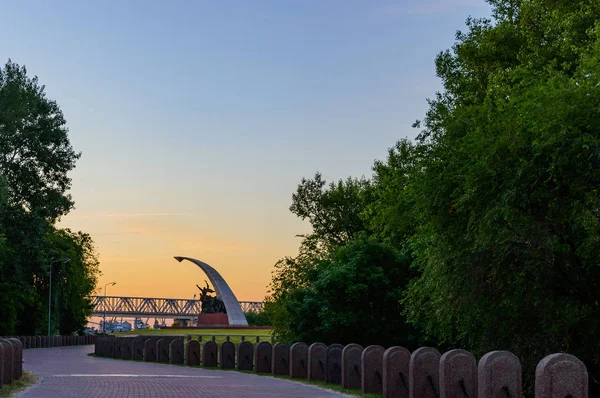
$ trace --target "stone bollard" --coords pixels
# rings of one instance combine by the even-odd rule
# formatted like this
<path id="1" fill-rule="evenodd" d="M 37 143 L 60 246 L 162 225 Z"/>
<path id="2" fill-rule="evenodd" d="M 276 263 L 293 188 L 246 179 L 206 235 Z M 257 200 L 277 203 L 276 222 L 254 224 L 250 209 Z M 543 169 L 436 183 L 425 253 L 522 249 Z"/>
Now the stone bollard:
<path id="1" fill-rule="evenodd" d="M 342 351 L 342 359 L 341 363 L 342 373 L 341 380 L 342 378 L 342 387 L 348 389 L 361 389 L 361 356 L 364 349 L 361 345 L 355 344 L 347 344 Z"/>
<path id="2" fill-rule="evenodd" d="M 500 396 L 522 397 L 522 375 L 520 362 L 515 355 L 507 351 L 494 351 L 484 355 L 479 361 L 478 372 L 478 398 L 494 398 Z"/>
<path id="3" fill-rule="evenodd" d="M 118 359 L 122 359 L 122 342 L 121 338 L 116 338 L 116 337 L 112 339 L 112 357 Z"/>
<path id="4" fill-rule="evenodd" d="M 441 355 L 435 348 L 427 347 L 423 347 L 414 351 L 411 356 L 409 364 L 409 396 L 412 398 L 418 398 L 434 396 L 439 396 L 439 364 Z"/>
<path id="5" fill-rule="evenodd" d="M 290 365 L 289 370 L 289 374 L 291 378 L 307 378 L 308 374 L 308 345 L 302 342 L 298 342 L 293 344 L 290 348 L 289 361 Z"/>
<path id="6" fill-rule="evenodd" d="M 459 396 L 475 397 L 477 393 L 477 363 L 474 357 L 470 352 L 460 349 L 456 349 L 447 352 L 441 357 L 439 366 L 440 388 L 440 398 L 453 398 Z"/>
<path id="7" fill-rule="evenodd" d="M 588 398 L 588 373 L 585 364 L 575 356 L 562 353 L 556 353 L 548 356 L 542 359 L 537 366 L 536 370 L 535 389 L 535 398 L 562 398 L 566 397 L 575 398 Z"/>
<path id="8" fill-rule="evenodd" d="M 308 379 L 310 380 L 325 381 L 325 368 L 326 352 L 327 346 L 322 343 L 312 343 L 308 348 Z"/>
<path id="9" fill-rule="evenodd" d="M 408 398 L 409 396 L 408 382 L 409 378 L 409 366 L 411 354 L 406 348 L 395 346 L 389 348 L 384 352 L 383 359 L 383 381 L 382 392 L 383 398 Z"/>
<path id="10" fill-rule="evenodd" d="M 14 353 L 13 346 L 9 342 L 4 339 L 0 339 L 0 349 L 2 352 L 2 385 L 10 384 L 13 379 Z"/>
<path id="11" fill-rule="evenodd" d="M 372 345 L 365 348 L 361 355 L 361 389 L 363 394 L 373 393 L 380 394 L 382 393 L 383 385 L 383 356 L 385 349 L 378 345 Z"/>
<path id="12" fill-rule="evenodd" d="M 202 354 L 202 367 L 217 367 L 218 363 L 218 347 L 216 342 L 212 340 L 203 343 Z"/>
<path id="13" fill-rule="evenodd" d="M 339 344 L 333 344 L 327 347 L 325 355 L 325 382 L 333 384 L 341 384 L 341 365 L 343 345 Z"/>
<path id="14" fill-rule="evenodd" d="M 138 336 L 133 339 L 132 348 L 132 358 L 130 359 L 137 360 L 143 360 L 144 356 L 144 352 L 145 342 L 147 338 L 145 337 Z"/>
<path id="15" fill-rule="evenodd" d="M 162 338 L 156 341 L 156 350 L 157 362 L 164 363 L 169 363 L 169 340 L 165 338 Z"/>
<path id="16" fill-rule="evenodd" d="M 220 349 L 220 369 L 235 369 L 235 351 L 236 351 L 234 343 L 230 341 L 226 341 L 221 344 Z"/>
<path id="17" fill-rule="evenodd" d="M 236 353 L 237 361 L 236 370 L 253 370 L 254 356 L 254 348 L 252 344 L 248 341 L 241 341 L 236 348 Z"/>
<path id="18" fill-rule="evenodd" d="M 130 337 L 122 337 L 124 338 L 120 338 L 121 342 L 121 358 L 125 360 L 128 360 L 133 359 L 133 342 L 134 338 Z"/>
<path id="19" fill-rule="evenodd" d="M 289 375 L 289 371 L 290 367 L 289 362 L 289 358 L 290 348 L 288 344 L 280 342 L 277 342 L 273 347 L 271 369 L 273 375 Z"/>
<path id="20" fill-rule="evenodd" d="M 170 351 L 169 356 L 169 360 L 171 364 L 184 364 L 184 344 L 183 339 L 176 339 L 171 342 L 169 346 Z"/>
<path id="21" fill-rule="evenodd" d="M 200 345 L 199 341 L 195 340 L 191 340 L 186 342 L 186 362 L 187 366 L 200 366 Z"/>
<path id="22" fill-rule="evenodd" d="M 23 352 L 21 343 L 18 339 L 14 338 L 8 338 L 7 341 L 12 345 L 13 351 L 13 379 L 16 380 L 20 378 L 22 374 L 22 360 Z"/>
<path id="23" fill-rule="evenodd" d="M 268 342 L 263 341 L 258 343 L 255 347 L 255 351 L 254 355 L 255 359 L 255 364 L 254 369 L 255 373 L 271 373 L 272 351 L 272 345 Z"/>
<path id="24" fill-rule="evenodd" d="M 145 341 L 144 350 L 144 356 L 143 360 L 147 362 L 156 362 L 157 359 L 156 354 L 156 344 L 158 340 L 158 338 L 150 337 Z"/>

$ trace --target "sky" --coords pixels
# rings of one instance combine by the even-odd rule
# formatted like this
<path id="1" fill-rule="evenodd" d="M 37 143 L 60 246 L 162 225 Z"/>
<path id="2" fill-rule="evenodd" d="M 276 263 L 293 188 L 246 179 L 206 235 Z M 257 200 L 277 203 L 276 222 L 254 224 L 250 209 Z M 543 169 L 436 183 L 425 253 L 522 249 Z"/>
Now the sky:
<path id="1" fill-rule="evenodd" d="M 38 77 L 48 96 L 58 102 L 65 115 L 71 143 L 82 156 L 71 176 L 75 209 L 60 221 L 60 226 L 90 233 L 96 244 L 102 272 L 97 293 L 104 294 L 105 283 L 117 282 L 107 288 L 107 295 L 190 299 L 207 277 L 190 262 L 177 263 L 172 256 L 190 256 L 209 263 L 221 273 L 239 300 L 263 301 L 277 259 L 297 254 L 300 234 L 310 231 L 310 226 L 290 213 L 291 197 L 302 177 L 309 177 L 319 170 L 327 180 L 371 175 L 374 159 L 382 159 L 399 138 L 413 138 L 419 133 L 410 125 L 426 113 L 427 101 L 442 87 L 435 75 L 434 57 L 453 45 L 456 30 L 465 29 L 465 18 L 490 16 L 490 6 L 482 0 L 337 0 L 101 1 L 25 1 L 3 2 L 0 15 L 0 62 L 11 59 Z"/>

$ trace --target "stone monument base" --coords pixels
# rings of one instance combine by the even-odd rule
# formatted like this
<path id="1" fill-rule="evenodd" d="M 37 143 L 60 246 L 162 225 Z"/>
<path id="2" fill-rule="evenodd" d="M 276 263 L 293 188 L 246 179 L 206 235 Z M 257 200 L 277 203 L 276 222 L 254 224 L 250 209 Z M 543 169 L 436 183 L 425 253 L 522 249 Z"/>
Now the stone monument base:
<path id="1" fill-rule="evenodd" d="M 229 325 L 228 317 L 227 314 L 199 314 L 198 319 L 198 326 L 207 325 Z"/>

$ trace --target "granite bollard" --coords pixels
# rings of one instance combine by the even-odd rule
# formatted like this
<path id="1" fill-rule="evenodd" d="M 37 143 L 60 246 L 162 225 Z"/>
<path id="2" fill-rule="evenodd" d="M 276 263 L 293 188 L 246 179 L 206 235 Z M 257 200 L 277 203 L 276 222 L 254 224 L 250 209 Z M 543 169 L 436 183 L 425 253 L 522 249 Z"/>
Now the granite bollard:
<path id="1" fill-rule="evenodd" d="M 255 349 L 255 364 L 254 369 L 255 373 L 271 373 L 272 351 L 272 346 L 269 342 L 263 341 L 256 344 Z"/>
<path id="2" fill-rule="evenodd" d="M 112 341 L 113 348 L 112 349 L 112 357 L 115 358 L 122 359 L 122 342 L 120 338 L 113 338 Z"/>
<path id="3" fill-rule="evenodd" d="M 199 366 L 201 361 L 200 354 L 200 345 L 199 341 L 195 340 L 189 340 L 186 344 L 186 364 L 189 366 Z"/>
<path id="4" fill-rule="evenodd" d="M 23 362 L 22 359 L 21 344 L 18 340 L 9 337 L 6 341 L 11 345 L 13 354 L 12 371 L 12 380 L 18 380 L 21 376 L 21 367 Z"/>
<path id="5" fill-rule="evenodd" d="M 248 341 L 241 341 L 236 348 L 237 365 L 236 366 L 237 370 L 253 370 L 254 354 L 254 348 L 252 344 Z"/>
<path id="6" fill-rule="evenodd" d="M 10 383 L 13 379 L 14 354 L 12 345 L 4 339 L 0 339 L 0 348 L 2 349 L 3 371 L 2 381 L 4 385 Z"/>
<path id="7" fill-rule="evenodd" d="M 290 365 L 289 370 L 289 374 L 291 378 L 308 378 L 308 345 L 302 342 L 298 342 L 293 344 L 290 348 L 289 361 Z"/>
<path id="8" fill-rule="evenodd" d="M 333 344 L 328 346 L 326 350 L 325 365 L 325 382 L 333 384 L 341 384 L 341 366 L 343 345 L 339 344 Z"/>
<path id="9" fill-rule="evenodd" d="M 361 355 L 364 349 L 361 345 L 352 343 L 345 346 L 342 351 L 341 369 L 342 369 L 341 379 L 342 387 L 348 389 L 361 389 Z"/>
<path id="10" fill-rule="evenodd" d="M 326 352 L 327 346 L 322 343 L 314 343 L 309 346 L 308 351 L 308 379 L 312 381 L 312 380 L 321 381 L 325 381 L 325 376 L 326 372 L 325 370 Z"/>
<path id="11" fill-rule="evenodd" d="M 383 387 L 383 355 L 385 350 L 382 346 L 376 345 L 372 345 L 365 348 L 361 355 L 361 389 L 363 394 L 374 393 L 381 394 Z"/>
<path id="12" fill-rule="evenodd" d="M 171 364 L 184 364 L 184 344 L 183 339 L 174 339 L 169 345 L 169 349 L 170 351 L 169 356 L 169 360 Z"/>
<path id="13" fill-rule="evenodd" d="M 563 353 L 557 353 L 544 357 L 538 364 L 536 368 L 535 391 L 535 398 L 562 398 L 566 397 L 575 398 L 588 398 L 588 394 L 589 382 L 587 369 L 584 363 L 575 356 Z"/>
<path id="14" fill-rule="evenodd" d="M 460 349 L 455 349 L 445 353 L 440 359 L 439 374 L 440 398 L 453 398 L 459 396 L 464 396 L 475 397 L 477 393 L 477 363 L 475 358 L 470 352 Z"/>
<path id="15" fill-rule="evenodd" d="M 153 337 L 149 337 L 145 342 L 144 349 L 144 356 L 143 360 L 147 362 L 156 362 L 157 358 L 156 353 L 156 344 L 158 339 Z"/>
<path id="16" fill-rule="evenodd" d="M 388 348 L 384 353 L 383 358 L 383 381 L 382 392 L 383 398 L 409 398 L 409 392 L 408 387 L 409 373 L 410 353 L 406 348 L 396 346 Z"/>
<path id="17" fill-rule="evenodd" d="M 441 355 L 435 348 L 427 347 L 421 347 L 412 353 L 409 364 L 409 397 L 420 397 L 439 396 L 439 364 Z"/>
<path id="18" fill-rule="evenodd" d="M 15 338 L 8 338 L 7 341 L 12 344 L 14 356 L 13 379 L 19 379 L 22 375 L 23 351 L 21 342 Z"/>
<path id="19" fill-rule="evenodd" d="M 236 351 L 234 342 L 229 341 L 224 341 L 220 346 L 220 369 L 235 369 L 235 351 Z"/>
<path id="20" fill-rule="evenodd" d="M 218 363 L 218 347 L 216 342 L 209 340 L 203 344 L 202 353 L 202 367 L 217 367 Z"/>
<path id="21" fill-rule="evenodd" d="M 156 350 L 157 362 L 162 363 L 169 363 L 169 345 L 170 339 L 166 338 L 162 338 L 156 341 Z"/>
<path id="22" fill-rule="evenodd" d="M 145 342 L 146 338 L 138 336 L 133 339 L 132 348 L 132 359 L 135 360 L 143 360 L 144 356 L 144 352 Z"/>
<path id="23" fill-rule="evenodd" d="M 289 360 L 290 348 L 288 344 L 279 342 L 273 346 L 272 358 L 272 362 L 271 366 L 272 374 L 277 375 L 289 375 L 289 368 L 290 370 Z"/>
<path id="24" fill-rule="evenodd" d="M 134 338 L 128 337 L 123 337 L 121 342 L 121 358 L 125 360 L 129 360 L 133 358 L 133 342 Z"/>
<path id="25" fill-rule="evenodd" d="M 494 398 L 501 396 L 522 397 L 522 375 L 520 362 L 515 355 L 507 351 L 494 351 L 484 355 L 479 361 L 478 370 L 478 398 Z"/>

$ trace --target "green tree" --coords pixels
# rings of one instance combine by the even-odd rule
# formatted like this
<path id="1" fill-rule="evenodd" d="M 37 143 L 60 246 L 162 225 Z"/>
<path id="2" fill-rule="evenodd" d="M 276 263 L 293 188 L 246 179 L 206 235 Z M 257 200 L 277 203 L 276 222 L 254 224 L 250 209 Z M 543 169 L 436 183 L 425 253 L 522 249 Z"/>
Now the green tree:
<path id="1" fill-rule="evenodd" d="M 276 329 L 275 333 L 283 339 L 294 335 L 296 327 L 291 317 L 295 316 L 294 307 L 290 299 L 299 295 L 299 289 L 306 287 L 313 281 L 317 262 L 321 259 L 325 259 L 333 251 L 342 246 L 365 230 L 366 226 L 361 216 L 371 197 L 369 184 L 366 179 L 349 179 L 327 184 L 320 173 L 316 173 L 312 179 L 303 178 L 292 198 L 291 212 L 303 220 L 309 220 L 313 232 L 298 236 L 302 238 L 298 256 L 284 258 L 276 262 L 268 294 L 265 300 L 265 314 Z"/>
<path id="2" fill-rule="evenodd" d="M 28 77 L 26 68 L 9 61 L 0 70 L 0 237 L 0 294 L 4 297 L 0 304 L 0 335 L 46 333 L 49 262 L 59 253 L 72 259 L 70 264 L 57 270 L 58 274 L 53 274 L 56 291 L 55 316 L 62 332 L 81 330 L 86 321 L 85 316 L 89 313 L 84 298 L 96 282 L 97 262 L 91 250 L 91 239 L 86 235 L 57 230 L 53 224 L 73 207 L 73 201 L 68 192 L 72 183 L 68 175 L 81 155 L 76 153 L 69 142 L 65 120 L 57 103 L 47 98 L 43 88 L 36 77 Z"/>
<path id="3" fill-rule="evenodd" d="M 28 210 L 52 221 L 65 214 L 73 207 L 73 201 L 67 192 L 71 185 L 71 180 L 66 173 L 74 169 L 76 160 L 80 157 L 80 153 L 75 153 L 68 139 L 66 123 L 61 110 L 56 102 L 47 98 L 44 91 L 44 86 L 40 86 L 37 77 L 28 78 L 26 67 L 18 65 L 9 60 L 0 71 L 0 169 L 7 182 L 8 200 L 9 206 Z"/>
<path id="4" fill-rule="evenodd" d="M 522 359 L 529 389 L 536 363 L 547 354 L 560 351 L 572 352 L 586 362 L 592 377 L 592 390 L 597 392 L 600 370 L 599 344 L 596 331 L 600 329 L 600 309 L 595 292 L 600 288 L 599 245 L 600 127 L 600 39 L 600 3 L 594 0 L 571 2 L 547 0 L 492 0 L 494 21 L 468 19 L 468 33 L 459 32 L 454 47 L 436 57 L 437 72 L 445 87 L 431 102 L 419 138 L 419 161 L 413 177 L 414 206 L 411 214 L 419 225 L 410 243 L 422 276 L 411 284 L 406 300 L 410 320 L 449 345 L 463 346 L 480 354 L 495 349 L 510 349 Z"/>
<path id="5" fill-rule="evenodd" d="M 372 184 L 371 200 L 366 206 L 361 216 L 374 237 L 380 240 L 391 244 L 397 249 L 410 256 L 410 248 L 406 241 L 415 233 L 415 218 L 412 214 L 414 203 L 413 183 L 416 163 L 419 159 L 418 148 L 408 140 L 399 140 L 394 147 L 389 149 L 386 161 L 376 161 L 373 168 L 374 173 Z"/>
<path id="6" fill-rule="evenodd" d="M 308 220 L 312 228 L 312 233 L 306 236 L 302 235 L 304 239 L 303 245 L 310 247 L 312 251 L 322 250 L 326 252 L 345 243 L 367 228 L 361 215 L 365 207 L 371 200 L 370 183 L 365 179 L 354 179 L 340 180 L 336 183 L 332 182 L 328 185 L 319 172 L 311 179 L 303 178 L 292 198 L 291 212 L 303 220 Z"/>
<path id="7" fill-rule="evenodd" d="M 58 331 L 62 334 L 68 334 L 74 332 L 83 333 L 88 318 L 92 313 L 92 306 L 89 297 L 94 291 L 99 273 L 99 263 L 93 242 L 89 235 L 81 232 L 73 232 L 68 229 L 60 229 L 54 231 L 50 239 L 56 258 L 70 258 L 69 262 L 61 265 L 54 270 L 53 291 L 58 292 L 53 298 L 53 304 L 55 321 L 54 325 L 58 324 Z"/>

